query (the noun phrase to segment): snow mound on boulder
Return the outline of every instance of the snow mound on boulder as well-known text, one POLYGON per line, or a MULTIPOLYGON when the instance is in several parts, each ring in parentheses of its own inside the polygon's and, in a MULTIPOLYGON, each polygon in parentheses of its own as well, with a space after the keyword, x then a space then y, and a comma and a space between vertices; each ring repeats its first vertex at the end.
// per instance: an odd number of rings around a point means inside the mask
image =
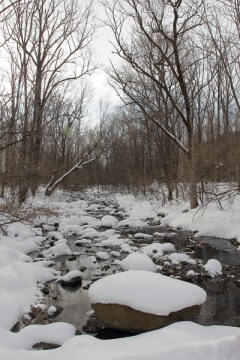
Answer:
POLYGON ((171 312, 175 312, 188 307, 196 305, 200 305, 204 303, 206 299, 206 292, 201 288, 195 285, 179 280, 167 277, 158 273, 154 273, 146 271, 139 271, 133 270, 126 272, 118 273, 113 275, 107 276, 93 283, 89 290, 90 299, 92 303, 115 304, 124 305, 143 312, 163 316, 168 316, 171 312))
POLYGON ((120 262, 120 265, 121 267, 124 271, 129 270, 141 270, 153 272, 156 272, 157 268, 156 266, 148 255, 140 253, 134 253, 130 254, 120 262))

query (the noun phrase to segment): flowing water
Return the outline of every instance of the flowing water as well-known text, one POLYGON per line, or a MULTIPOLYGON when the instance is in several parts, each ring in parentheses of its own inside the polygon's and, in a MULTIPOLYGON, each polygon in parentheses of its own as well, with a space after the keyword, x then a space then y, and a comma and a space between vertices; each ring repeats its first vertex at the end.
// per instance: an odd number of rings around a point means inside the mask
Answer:
MULTIPOLYGON (((173 236, 173 230, 154 225, 141 229, 120 229, 121 237, 126 237, 137 232, 154 234, 154 232, 165 233, 164 237, 159 238, 159 242, 172 242, 179 252, 189 252, 192 258, 198 259, 205 263, 212 258, 219 260, 223 266, 223 275, 215 278, 202 274, 191 279, 187 279, 182 275, 192 268, 185 264, 175 268, 171 267, 165 271, 165 275, 172 275, 194 283, 202 287, 207 293, 207 300, 201 309, 200 315, 193 320, 203 325, 223 325, 240 326, 240 254, 232 243, 227 240, 205 237, 195 239, 189 232, 178 230, 173 236)), ((95 334, 99 332, 99 337, 104 338, 111 338, 125 336, 127 334, 107 329, 100 331, 101 327, 95 329, 95 322, 91 325, 86 326, 89 315, 91 311, 91 306, 87 290, 91 283, 118 270, 118 266, 113 264, 114 258, 111 256, 109 260, 100 260, 96 261, 95 256, 96 252, 101 251, 119 250, 120 249, 98 247, 82 246, 76 246, 75 241, 79 238, 76 236, 70 236, 68 240, 70 248, 74 252, 81 252, 75 257, 61 257, 56 260, 55 268, 63 273, 73 270, 81 270, 83 283, 81 288, 75 288, 63 289, 59 283, 51 283, 49 286, 50 293, 46 299, 47 303, 62 309, 61 313, 54 320, 61 321, 72 323, 81 333, 87 332, 95 334)), ((201 261, 197 266, 196 272, 202 269, 201 261)), ((142 243, 148 243, 148 240, 144 239, 142 243)), ((128 254, 122 254, 121 259, 128 254)), ((137 241, 132 244, 135 246, 137 241)))

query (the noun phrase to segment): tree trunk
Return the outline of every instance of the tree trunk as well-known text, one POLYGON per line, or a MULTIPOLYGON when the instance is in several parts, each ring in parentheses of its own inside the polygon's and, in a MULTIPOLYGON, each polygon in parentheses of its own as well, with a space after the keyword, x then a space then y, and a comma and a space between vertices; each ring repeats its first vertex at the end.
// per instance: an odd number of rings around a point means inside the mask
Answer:
POLYGON ((198 207, 197 187, 197 182, 195 165, 194 163, 192 154, 191 153, 189 157, 190 177, 189 189, 190 207, 192 209, 198 207))

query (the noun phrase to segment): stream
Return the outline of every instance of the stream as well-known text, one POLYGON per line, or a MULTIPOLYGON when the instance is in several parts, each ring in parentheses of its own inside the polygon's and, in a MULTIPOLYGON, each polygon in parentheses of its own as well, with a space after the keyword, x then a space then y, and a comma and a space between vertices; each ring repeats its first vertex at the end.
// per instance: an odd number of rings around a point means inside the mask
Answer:
MULTIPOLYGON (((163 266, 160 272, 164 275, 171 276, 200 285, 207 293, 207 300, 202 306, 199 316, 192 320, 203 325, 221 325, 240 326, 240 255, 236 248, 235 244, 227 240, 207 237, 195 238, 190 232, 161 227, 160 223, 150 223, 146 228, 117 228, 122 238, 130 238, 130 245, 137 247, 154 242, 169 242, 175 245, 177 252, 185 252, 198 261, 195 266, 185 263, 168 267, 163 266), (213 278, 204 273, 202 265, 212 258, 219 260, 223 267, 223 275, 213 278), (153 234, 157 232, 165 235, 138 241, 131 236, 136 233, 153 234), (186 276, 187 270, 193 270, 200 275, 190 278, 186 276)), ((62 256, 56 259, 54 268, 64 274, 72 270, 82 270, 82 287, 64 288, 58 283, 54 282, 48 284, 48 292, 44 299, 47 305, 53 305, 60 310, 58 315, 54 317, 52 321, 63 321, 73 324, 80 333, 88 333, 101 338, 113 338, 127 335, 108 329, 102 332, 102 327, 92 315, 91 306, 88 294, 88 289, 91 284, 102 277, 119 271, 119 266, 113 261, 117 259, 112 255, 112 251, 119 251, 119 247, 104 247, 85 244, 78 246, 74 242, 80 238, 76 235, 70 235, 68 239, 68 244, 72 252, 77 255, 69 256, 62 256), (108 260, 95 259, 96 253, 101 251, 111 254, 108 260)), ((105 213, 93 211, 88 214, 100 218, 105 213)), ((128 255, 125 251, 121 251, 119 261, 128 255)), ((162 265, 161 260, 157 260, 156 265, 162 265)))

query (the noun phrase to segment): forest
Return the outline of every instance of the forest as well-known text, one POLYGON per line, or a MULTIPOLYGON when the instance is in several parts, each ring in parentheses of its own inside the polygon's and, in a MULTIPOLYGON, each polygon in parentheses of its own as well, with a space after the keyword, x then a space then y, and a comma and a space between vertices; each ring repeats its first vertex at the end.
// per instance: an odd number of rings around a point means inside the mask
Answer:
POLYGON ((237 193, 240 187, 240 102, 239 98, 240 84, 240 6, 237 0, 217 0, 211 3, 204 0, 157 0, 104 0, 97 3, 93 0, 31 0, 25 1, 1 0, 1 32, 0 147, 0 160, 1 197, 22 204, 30 194, 34 196, 39 186, 44 186, 46 195, 50 196, 56 188, 77 189, 91 185, 123 185, 135 191, 143 191, 154 182, 159 190, 164 186, 167 190, 166 199, 171 200, 174 196, 178 197, 182 187, 188 187, 191 208, 197 207, 211 182, 225 182, 233 184, 232 188, 237 193), (104 67, 109 84, 119 97, 117 107, 105 99, 98 99, 97 119, 90 110, 93 105, 93 97, 89 79, 99 67, 93 44, 101 27, 107 27, 113 36, 112 51, 118 61, 110 60, 104 67))
POLYGON ((240 360, 240 355, 240 31, 240 0, 0 0, 0 318, 0 360, 67 360, 110 360, 240 360))

